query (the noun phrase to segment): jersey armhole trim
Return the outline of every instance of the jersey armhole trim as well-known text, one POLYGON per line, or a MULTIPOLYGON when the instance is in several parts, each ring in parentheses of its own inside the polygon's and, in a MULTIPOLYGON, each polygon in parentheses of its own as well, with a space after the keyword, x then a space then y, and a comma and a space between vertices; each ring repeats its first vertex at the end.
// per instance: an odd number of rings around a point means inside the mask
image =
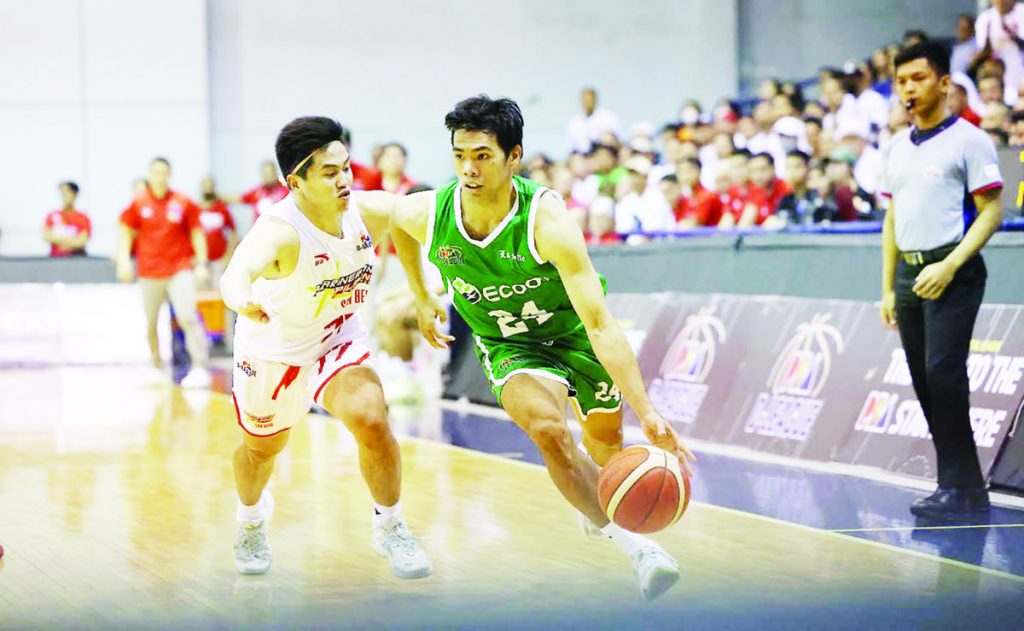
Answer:
POLYGON ((527 226, 528 236, 527 241, 529 250, 534 259, 538 264, 542 265, 548 262, 541 257, 537 249, 535 239, 535 235, 536 217, 541 199, 544 194, 550 192, 555 193, 546 188, 542 187, 536 190, 530 205, 527 226))
POLYGON ((429 196, 430 200, 429 209, 427 219, 426 233, 424 243, 427 259, 429 262, 436 222, 436 215, 438 211, 437 206, 436 191, 431 191, 429 196))

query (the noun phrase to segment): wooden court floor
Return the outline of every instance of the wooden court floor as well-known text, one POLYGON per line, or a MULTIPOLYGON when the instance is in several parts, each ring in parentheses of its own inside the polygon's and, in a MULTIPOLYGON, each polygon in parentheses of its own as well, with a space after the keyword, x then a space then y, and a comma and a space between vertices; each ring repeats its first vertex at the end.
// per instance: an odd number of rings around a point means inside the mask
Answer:
MULTIPOLYGON (((263 577, 238 576, 232 564, 235 497, 229 458, 240 437, 230 399, 221 394, 142 386, 132 367, 0 370, 0 543, 8 550, 0 565, 0 628, 425 628, 610 628, 888 628, 970 626, 989 617, 1012 625, 1021 618, 1024 578, 710 505, 693 503, 681 524, 655 537, 681 561, 681 582, 652 605, 642 602, 627 559, 611 544, 587 540, 541 467, 419 438, 401 437, 404 466, 403 505, 407 518, 435 563, 433 577, 400 582, 369 549, 370 499, 358 472, 354 442, 339 423, 314 415, 297 426, 272 480, 277 507, 271 527, 274 567, 263 577)), ((395 423, 440 438, 439 412, 429 406, 395 423)))

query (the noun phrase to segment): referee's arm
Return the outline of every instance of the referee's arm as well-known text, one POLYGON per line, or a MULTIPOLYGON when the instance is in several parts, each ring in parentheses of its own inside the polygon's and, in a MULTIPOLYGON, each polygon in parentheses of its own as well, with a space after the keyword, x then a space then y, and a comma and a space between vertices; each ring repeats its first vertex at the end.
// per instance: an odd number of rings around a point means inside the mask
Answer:
POLYGON ((925 267, 917 277, 913 290, 921 299, 939 299, 959 268, 968 260, 979 252, 989 239, 1000 227, 1003 221, 1003 212, 1000 202, 1001 186, 973 193, 975 205, 978 210, 978 216, 956 248, 943 260, 925 267))
POLYGON ((882 235, 882 295, 880 312, 883 324, 887 327, 893 329, 897 328, 895 305, 895 292, 894 285, 898 254, 898 250, 895 239, 894 214, 894 203, 890 198, 888 210, 884 216, 882 235))

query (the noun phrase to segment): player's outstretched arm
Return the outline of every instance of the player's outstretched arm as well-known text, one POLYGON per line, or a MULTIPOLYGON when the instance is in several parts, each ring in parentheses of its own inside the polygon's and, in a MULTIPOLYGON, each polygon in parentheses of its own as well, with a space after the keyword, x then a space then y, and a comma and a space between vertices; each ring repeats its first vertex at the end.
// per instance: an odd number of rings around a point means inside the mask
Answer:
POLYGON ((391 219, 391 233, 398 257, 406 273, 409 286, 416 300, 418 325, 422 334, 429 344, 437 348, 445 348, 454 338, 444 334, 438 329, 437 321, 445 322, 447 317, 445 310, 436 296, 428 288, 424 278, 420 245, 426 242, 430 214, 433 210, 435 196, 432 191, 425 191, 399 198, 394 207, 391 219))
POLYGON ((261 217, 238 245, 220 281, 221 296, 226 306, 241 315, 259 322, 269 322, 269 317, 261 305, 254 304, 251 299, 252 282, 260 276, 283 278, 293 271, 297 261, 299 245, 298 236, 294 228, 282 221, 272 217, 261 217))
POLYGON ((389 232, 391 216, 395 205, 401 197, 385 191, 354 191, 353 196, 362 219, 370 233, 371 238, 375 244, 382 243, 389 232))
POLYGON ((681 465, 690 473, 685 459, 694 460, 693 455, 668 423, 656 410, 648 397, 635 356, 621 328, 607 307, 600 281, 589 257, 583 236, 576 222, 568 215, 564 202, 551 195, 541 197, 535 229, 535 236, 538 254, 557 268, 569 298, 583 323, 596 355, 642 423, 643 430, 652 443, 680 457, 681 465))

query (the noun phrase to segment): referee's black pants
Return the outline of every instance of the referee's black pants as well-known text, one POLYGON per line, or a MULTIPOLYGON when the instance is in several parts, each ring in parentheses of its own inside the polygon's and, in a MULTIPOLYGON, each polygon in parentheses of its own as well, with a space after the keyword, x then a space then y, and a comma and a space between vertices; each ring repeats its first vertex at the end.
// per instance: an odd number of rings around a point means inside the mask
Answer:
POLYGON ((985 486, 969 416, 969 383, 966 365, 972 332, 984 293, 987 271, 982 257, 978 255, 968 261, 959 269, 941 297, 936 300, 923 300, 912 292, 916 277, 925 266, 898 262, 895 286, 897 322, 902 343, 907 358, 915 392, 925 414, 936 451, 939 486, 945 488, 968 488, 985 486))

